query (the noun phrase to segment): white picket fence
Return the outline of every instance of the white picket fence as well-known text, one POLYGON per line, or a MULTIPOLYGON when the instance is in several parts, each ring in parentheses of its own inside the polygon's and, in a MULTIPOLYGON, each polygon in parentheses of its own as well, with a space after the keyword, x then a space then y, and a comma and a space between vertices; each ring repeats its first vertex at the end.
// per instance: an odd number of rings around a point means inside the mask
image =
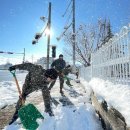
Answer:
POLYGON ((97 51, 90 55, 92 56, 91 61, 91 66, 89 67, 81 67, 80 70, 80 76, 86 80, 89 81, 91 78, 96 77, 101 78, 105 80, 109 80, 116 83, 129 84, 130 82, 130 26, 124 26, 118 34, 115 34, 113 38, 111 39, 103 46, 97 51))

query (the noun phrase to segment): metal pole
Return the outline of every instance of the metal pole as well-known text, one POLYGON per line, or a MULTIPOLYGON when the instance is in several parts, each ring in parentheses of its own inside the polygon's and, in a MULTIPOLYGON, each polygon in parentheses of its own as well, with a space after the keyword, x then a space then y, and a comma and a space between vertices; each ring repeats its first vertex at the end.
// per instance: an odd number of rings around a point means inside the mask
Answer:
MULTIPOLYGON (((49 69, 49 59, 50 45, 50 33, 48 34, 47 43, 47 69, 49 69)), ((49 11, 48 20, 47 27, 48 25, 48 29, 50 32, 51 24, 51 2, 49 2, 49 11)))
POLYGON ((25 61, 25 49, 24 47, 23 59, 23 64, 25 61))
POLYGON ((72 23, 73 35, 72 34, 73 40, 73 64, 75 67, 75 0, 73 0, 73 8, 72 6, 73 10, 73 14, 72 23))
POLYGON ((33 54, 32 56, 32 64, 33 62, 33 54))

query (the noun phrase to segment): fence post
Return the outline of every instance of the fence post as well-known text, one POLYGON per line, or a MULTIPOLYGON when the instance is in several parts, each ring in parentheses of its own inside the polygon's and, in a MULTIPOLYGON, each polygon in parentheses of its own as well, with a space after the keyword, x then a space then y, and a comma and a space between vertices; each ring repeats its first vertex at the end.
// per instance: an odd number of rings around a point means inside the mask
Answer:
POLYGON ((93 53, 91 53, 91 80, 93 77, 93 53))
POLYGON ((130 76, 130 25, 129 23, 128 30, 128 35, 127 33, 128 40, 127 38, 128 42, 128 61, 129 59, 128 66, 129 70, 128 77, 129 80, 130 76))

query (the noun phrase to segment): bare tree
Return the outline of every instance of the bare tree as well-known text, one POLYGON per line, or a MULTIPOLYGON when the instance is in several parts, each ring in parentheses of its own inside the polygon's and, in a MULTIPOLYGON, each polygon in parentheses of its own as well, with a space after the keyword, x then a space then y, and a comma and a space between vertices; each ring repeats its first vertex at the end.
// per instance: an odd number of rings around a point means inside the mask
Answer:
POLYGON ((112 30, 111 32, 111 27, 110 20, 104 19, 105 20, 99 19, 98 21, 97 36, 97 45, 96 49, 100 49, 98 48, 102 47, 102 45, 106 44, 109 40, 109 39, 113 37, 112 30))
MULTIPOLYGON (((104 44, 109 41, 109 39, 113 37, 113 35, 111 29, 110 21, 105 19, 103 20, 100 19, 98 22, 98 25, 90 25, 92 24, 86 25, 81 25, 78 27, 75 36, 76 34, 75 52, 76 50, 76 61, 77 61, 85 65, 85 66, 89 66, 90 65, 91 57, 91 53, 94 51, 98 50, 104 44)), ((66 44, 64 50, 66 57, 72 57, 73 55, 73 49, 72 51, 73 46, 72 35, 71 31, 68 30, 64 35, 64 40, 66 44)))
MULTIPOLYGON (((95 34, 96 34, 94 26, 90 25, 80 25, 78 29, 77 28, 76 37, 75 49, 76 53, 76 61, 77 61, 85 65, 85 66, 89 66, 90 65, 91 55, 92 52, 94 47, 95 38, 95 34)), ((64 35, 64 40, 66 43, 66 45, 65 50, 64 48, 66 54, 71 56, 72 58, 73 53, 72 55, 73 50, 72 52, 73 43, 72 38, 72 34, 70 31, 68 32, 64 35)))

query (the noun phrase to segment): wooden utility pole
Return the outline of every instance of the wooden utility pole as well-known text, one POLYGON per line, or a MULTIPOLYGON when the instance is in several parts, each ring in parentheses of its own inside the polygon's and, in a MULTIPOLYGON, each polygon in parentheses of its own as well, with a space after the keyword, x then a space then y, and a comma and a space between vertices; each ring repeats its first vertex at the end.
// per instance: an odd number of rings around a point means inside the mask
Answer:
POLYGON ((73 64, 75 67, 75 41, 76 37, 75 32, 75 0, 73 0, 73 4, 72 9, 73 7, 73 12, 72 25, 73 32, 72 36, 73 40, 73 64))
MULTIPOLYGON (((50 46, 50 33, 48 34, 47 43, 47 69, 49 69, 49 60, 50 46)), ((48 21, 47 25, 48 27, 49 32, 51 28, 51 2, 49 2, 49 10, 48 21)))

